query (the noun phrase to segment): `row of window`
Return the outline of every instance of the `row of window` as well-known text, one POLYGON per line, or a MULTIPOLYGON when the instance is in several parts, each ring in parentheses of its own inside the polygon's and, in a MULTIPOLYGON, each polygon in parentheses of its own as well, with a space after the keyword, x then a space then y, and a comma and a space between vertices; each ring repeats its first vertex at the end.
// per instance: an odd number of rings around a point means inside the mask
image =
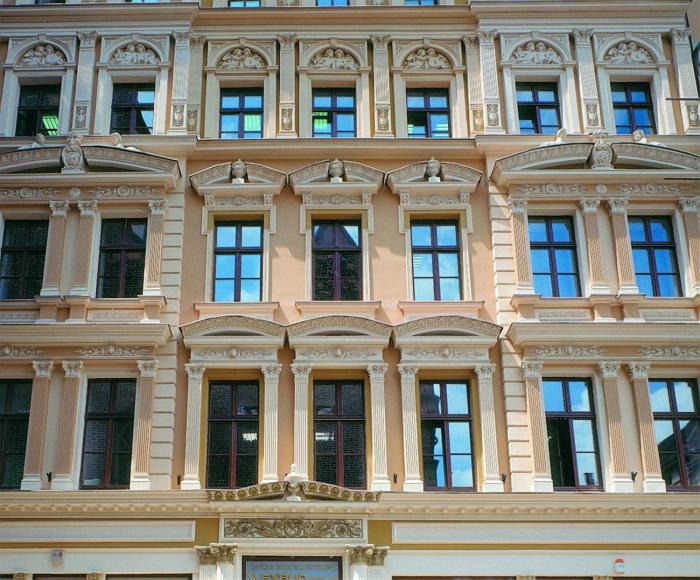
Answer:
MULTIPOLYGON (((466 381, 421 381, 419 386, 421 455, 425 488, 429 490, 474 490, 475 477, 470 384, 466 381)), ((556 489, 600 489, 602 485, 600 455, 593 390, 589 378, 546 378, 542 380, 552 478, 556 489)), ((313 382, 313 424, 314 480, 352 488, 365 488, 367 484, 367 447, 365 387, 362 381, 322 381, 313 382)), ((259 444, 259 385, 257 381, 213 381, 209 384, 206 483, 209 488, 238 488, 257 484, 259 444)), ((80 483, 81 488, 125 488, 129 486, 136 383, 135 379, 92 379, 88 381, 80 483)), ((669 488, 692 488, 700 486, 700 404, 696 382, 684 379, 650 379, 649 384, 655 430, 663 477, 669 488)), ((6 380, 0 380, 0 487, 10 489, 19 487, 23 472, 32 384, 31 380, 6 380)))
MULTIPOLYGON (((259 88, 223 88, 221 92, 219 106, 219 137, 227 139, 246 139, 263 138, 263 90, 259 88)), ((320 138, 351 138, 356 136, 356 97, 354 89, 334 88, 318 88, 313 90, 312 105, 312 136, 320 138)), ((448 90, 435 88, 406 89, 408 135, 412 138, 442 139, 451 137, 450 111, 448 90)), ((125 134, 153 134, 155 85, 151 83, 114 83, 110 130, 125 134)), ((554 134, 562 125, 557 83, 527 83, 516 83, 520 134, 554 134)), ((60 85, 25 85, 21 87, 16 128, 16 136, 32 136, 39 132, 49 136, 57 135, 60 97, 60 85)), ((617 134, 629 134, 636 130, 652 133, 656 131, 649 83, 611 83, 617 134)))
MULTIPOLYGON (((262 0, 228 0, 228 7, 237 8, 253 8, 262 7, 262 0)), ((315 6, 328 7, 350 6, 350 0, 315 0, 315 6)), ((438 4, 437 0, 404 0, 404 6, 434 6, 438 4)), ((67 0, 34 0, 34 4, 65 4, 67 0)), ((158 3, 162 0, 123 0, 128 3, 158 3)))

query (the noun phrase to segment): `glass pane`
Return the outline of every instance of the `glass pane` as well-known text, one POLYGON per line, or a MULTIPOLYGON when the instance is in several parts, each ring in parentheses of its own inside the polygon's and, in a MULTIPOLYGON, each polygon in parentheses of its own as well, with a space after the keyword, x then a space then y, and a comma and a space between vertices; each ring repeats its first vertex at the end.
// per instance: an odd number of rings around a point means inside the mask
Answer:
POLYGON ((330 118, 331 114, 328 112, 313 112, 313 137, 330 137, 332 133, 332 124, 330 118))
POLYGON ((340 276, 345 278, 346 277, 357 278, 359 281, 361 266, 361 254, 358 252, 351 252, 349 253, 345 252, 340 254, 340 276))
POLYGON ((433 275, 432 260, 432 253, 419 253, 413 252, 413 274, 417 277, 430 277, 433 275))
POLYGON ((0 481, 0 487, 7 488, 19 488, 23 477, 24 465, 24 452, 20 453, 12 454, 5 454, 5 461, 3 475, 0 481))
POLYGON ((440 384, 428 384, 422 383, 420 386, 420 407, 421 415, 438 415, 442 414, 442 405, 440 391, 440 384))
POLYGON ((248 278, 259 278, 261 275, 261 258, 260 254, 241 254, 241 277, 248 278))
POLYGON ((317 421, 315 424, 315 451, 317 454, 328 453, 336 453, 336 423, 330 422, 317 421))
POLYGON ((236 476, 235 487, 239 488, 254 485, 257 483, 257 456, 236 456, 236 476))
POLYGON ((342 427, 343 433, 343 448, 346 453, 364 453, 365 445, 365 427, 363 422, 344 422, 342 427))
POLYGON ((687 412, 692 413, 696 411, 693 393, 693 384, 688 381, 674 381, 673 385, 676 405, 676 410, 679 412, 687 412))
POLYGON ((235 264, 236 260, 234 255, 226 255, 224 254, 215 256, 215 268, 216 278, 232 278, 236 276, 235 264))
POLYGON ((314 395, 315 415, 320 416, 335 415, 337 414, 336 403, 336 389, 335 385, 329 384, 317 384, 314 385, 314 395))
POLYGON ((423 461, 424 479, 426 488, 443 488, 446 486, 445 463, 443 456, 431 455, 423 455, 423 461))
POLYGON ((240 284, 240 302, 259 302, 261 299, 261 284, 259 279, 243 279, 240 284))
POLYGON ((576 275, 573 274, 569 275, 561 275, 557 276, 558 290, 558 297, 575 297, 579 296, 578 280, 576 275))
POLYGON ((337 242, 338 246, 345 247, 353 247, 360 248, 359 233, 359 226, 354 224, 340 224, 339 229, 337 242))
POLYGON ((335 455, 327 455, 325 456, 316 456, 316 480, 323 483, 337 484, 337 477, 336 468, 337 464, 335 455))
POLYGON ((448 98, 446 94, 431 93, 428 99, 430 108, 448 108, 448 98))
POLYGON ((360 280, 359 277, 355 279, 342 279, 340 285, 340 300, 361 300, 361 295, 360 280))
POLYGON ((439 282, 440 290, 440 300, 458 300, 461 298, 460 287, 460 282, 458 278, 440 278, 439 282))
POLYGON ((674 273, 676 269, 675 258, 675 251, 671 249, 655 249, 654 252, 655 263, 657 272, 664 274, 670 273, 674 273))
POLYGON ((452 487, 473 487, 473 476, 472 459, 471 455, 462 455, 456 456, 452 455, 450 459, 451 463, 451 471, 452 487))
POLYGON ((217 422, 209 422, 209 431, 208 452, 211 454, 227 454, 230 452, 232 428, 232 423, 227 421, 225 422, 217 422))
POLYGON ((651 272, 650 267, 649 256, 648 251, 644 248, 633 248, 633 254, 635 273, 639 274, 643 274, 651 272))
POLYGON ((554 487, 570 487, 574 486, 576 482, 574 477, 573 454, 569 427, 569 423, 568 419, 547 417, 547 425, 551 470, 554 487))
POLYGON ((531 89, 520 84, 516 84, 516 91, 517 99, 518 103, 525 102, 533 102, 533 94, 531 89))
POLYGON ((531 255, 532 267, 533 273, 548 273, 551 271, 550 267, 549 256, 549 252, 547 249, 531 248, 531 255))
POLYGON ((337 95, 336 100, 336 106, 339 108, 354 108, 355 104, 355 98, 353 94, 349 94, 347 95, 337 95))
POLYGON ((682 482, 680 469, 679 456, 675 453, 662 453, 660 456, 660 460, 662 476, 667 486, 671 487, 682 485, 682 482))
POLYGON ((113 422, 112 443, 112 451, 121 452, 129 452, 130 454, 132 444, 133 424, 132 420, 128 419, 129 420, 117 420, 113 422))
POLYGON ((88 420, 85 425, 85 434, 84 447, 86 451, 103 451, 107 449, 108 429, 108 420, 88 420))
POLYGON ((559 124, 559 118, 558 109, 554 108, 544 107, 539 108, 540 122, 543 128, 548 127, 558 128, 559 124))
POLYGON ((155 91, 151 88, 146 87, 137 89, 136 94, 136 103, 141 104, 153 104, 155 101, 155 91))
POLYGON ((424 97, 422 91, 407 91, 407 108, 422 108, 425 106, 425 102, 424 97))
POLYGON ((236 244, 236 231, 237 227, 233 225, 216 225, 216 246, 222 248, 233 248, 236 244))
POLYGON ((221 99, 221 109, 240 109, 240 95, 236 94, 222 94, 221 99))
POLYGON ((654 295, 654 292, 652 282, 651 275, 641 275, 637 274, 636 277, 637 286, 638 286, 641 294, 650 295, 654 295))
POLYGON ((440 277, 458 277, 459 275, 458 253, 438 253, 438 264, 440 277))
POLYGON ((675 274, 667 275, 669 274, 661 274, 658 276, 659 296, 669 297, 680 296, 680 289, 677 278, 675 274))
POLYGON ((466 422, 451 422, 448 424, 449 438, 449 447, 451 453, 471 453, 471 444, 469 428, 469 424, 466 422))
POLYGON ((573 380, 568 381, 570 404, 572 412, 586 412, 591 410, 588 384, 585 381, 573 380))
POLYGON ((330 92, 324 91, 314 91, 313 98, 313 106, 320 108, 331 108, 331 96, 330 92))
POLYGON ((553 291, 552 280, 549 274, 534 274, 534 281, 535 293, 545 297, 553 297, 553 291))
POLYGON ((346 132, 353 132, 355 127, 355 118, 354 114, 346 113, 348 114, 336 114, 336 128, 339 133, 341 131, 346 132))
POLYGON ((262 247, 262 227, 259 225, 243 225, 241 228, 241 246, 245 248, 252 247, 262 247))
POLYGON ((410 112, 407 114, 408 136, 416 138, 424 138, 427 134, 427 113, 423 112, 410 112))
POLYGON ((649 384, 652 412, 670 412, 671 410, 668 387, 666 381, 659 381, 649 380, 649 384))
POLYGON ((646 240, 646 235, 643 220, 640 218, 630 217, 628 221, 629 225, 629 230, 630 238, 632 242, 642 242, 646 240))
POLYGON ((136 381, 127 379, 117 382, 116 388, 115 409, 115 413, 133 415, 135 405, 136 391, 136 381))
POLYGON ((211 383, 209 390, 209 417, 231 417, 233 410, 233 402, 232 389, 229 384, 221 384, 211 383))
POLYGON ((467 385, 464 383, 446 383, 447 411, 448 414, 469 414, 469 406, 467 385))
POLYGON ((538 218, 530 218, 528 224, 528 230, 530 242, 547 242, 547 232, 546 223, 544 219, 538 218))
POLYGON ((262 95, 245 95, 243 99, 243 104, 244 108, 251 109, 262 109, 262 95))
POLYGON ((434 291, 434 286, 432 278, 425 278, 419 279, 417 277, 414 281, 414 300, 435 300, 434 291))
POLYGON ((649 102, 649 92, 648 87, 644 86, 636 86, 629 91, 630 97, 630 101, 634 103, 642 103, 649 102))
POLYGON ((234 280, 215 280, 214 295, 214 301, 219 302, 234 302, 234 280))
POLYGON ((554 255, 557 271, 559 273, 576 273, 575 260, 575 254, 573 249, 562 249, 558 248, 554 250, 554 255))
POLYGON ((442 246, 453 247, 457 245, 457 230, 456 225, 452 224, 447 225, 436 225, 436 240, 437 246, 442 246))
POLYGON ((24 455, 26 448, 26 443, 28 427, 28 420, 17 420, 15 421, 7 421, 4 445, 4 452, 6 455, 10 453, 16 453, 24 455))
POLYGON ((655 420, 654 423, 655 435, 658 449, 660 453, 665 453, 678 451, 673 427, 673 421, 668 420, 655 420))
POLYGON ((415 224, 411 226, 411 242, 413 247, 422 246, 431 246, 431 230, 430 226, 426 224, 422 224, 418 225, 415 224))
POLYGON ((257 416, 259 412, 258 399, 258 386, 255 384, 241 384, 237 386, 236 401, 236 414, 240 416, 257 416))
POLYGON ((257 422, 245 421, 237 424, 237 454, 256 454, 258 447, 258 429, 257 422))
POLYGON ((352 416, 359 417, 364 416, 363 397, 363 386, 360 384, 345 384, 341 386, 341 408, 340 413, 344 416, 352 416))
POLYGON ((545 412, 564 412, 565 410, 563 387, 562 381, 543 379, 542 384, 544 399, 545 412))
POLYGON ((557 94, 556 87, 547 89, 539 88, 538 91, 538 101, 542 103, 552 103, 557 101, 557 94))
POLYGON ((669 219, 661 218, 651 218, 650 222, 651 240, 657 242, 673 242, 673 237, 672 226, 669 219))
POLYGON ((333 278, 335 274, 335 257, 333 253, 329 252, 327 253, 323 252, 314 252, 313 258, 314 276, 317 278, 333 278))
POLYGON ((333 223, 315 223, 313 226, 313 243, 314 247, 332 247, 334 244, 334 236, 335 228, 333 223))
POLYGON ((585 486, 595 486, 600 485, 597 464, 597 456, 593 453, 577 453, 576 455, 578 476, 578 485, 585 486))
POLYGON ((687 453, 700 453, 700 421, 696 420, 684 420, 679 421, 679 425, 683 446, 683 450, 687 453))
POLYGON ((567 219, 554 219, 551 221, 552 235, 552 241, 557 242, 573 242, 574 238, 571 221, 567 219))
POLYGON ((583 420, 577 419, 572 421, 573 425, 574 437, 577 452, 595 452, 595 442, 594 438, 593 425, 591 420, 583 420))
POLYGON ((354 488, 363 488, 365 483, 364 469, 365 463, 365 459, 363 455, 357 455, 347 456, 344 457, 343 474, 344 480, 343 482, 345 487, 354 488))
POLYGON ((441 455, 444 453, 443 438, 443 430, 440 423, 428 423, 424 422, 421 430, 422 450, 423 454, 434 454, 441 455))
POLYGON ((685 461, 687 472, 688 486, 695 487, 700 485, 700 454, 685 454, 685 461))
POLYGON ((228 455, 218 455, 216 456, 210 456, 208 462, 208 473, 207 482, 209 487, 218 488, 229 487, 230 467, 230 459, 228 455))
POLYGON ((435 138, 440 137, 442 138, 449 137, 449 116, 446 114, 434 114, 434 113, 430 115, 430 121, 431 137, 435 138))
POLYGON ((103 453, 85 453, 83 456, 82 477, 84 486, 93 487, 97 487, 102 485, 104 473, 105 461, 105 457, 103 453))

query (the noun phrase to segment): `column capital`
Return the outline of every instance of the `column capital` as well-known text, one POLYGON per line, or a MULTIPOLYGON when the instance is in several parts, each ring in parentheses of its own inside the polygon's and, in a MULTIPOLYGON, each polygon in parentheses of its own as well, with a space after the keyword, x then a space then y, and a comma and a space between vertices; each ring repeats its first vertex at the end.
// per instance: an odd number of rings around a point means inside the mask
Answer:
POLYGON ((278 36, 278 41, 282 50, 294 50, 297 37, 297 34, 283 34, 278 36))
POLYGON ((227 544, 213 543, 207 546, 195 546, 195 549, 200 565, 212 565, 220 563, 234 563, 237 552, 238 546, 237 544, 227 544))
POLYGON ((698 213, 698 198, 680 198, 678 202, 681 210, 683 214, 692 213, 698 213))
POLYGON ((464 35, 462 39, 466 49, 471 50, 477 50, 479 45, 478 43, 479 39, 477 34, 468 34, 464 35))
POLYGON ((387 50, 388 44, 391 40, 391 35, 371 35, 371 40, 376 51, 377 50, 387 50))
POLYGON ((295 363, 291 365, 291 366, 295 379, 307 379, 311 372, 312 368, 311 366, 306 364, 295 363))
POLYGON ((496 30, 480 30, 476 32, 479 39, 481 45, 486 46, 494 46, 495 39, 498 33, 496 30))
POLYGON ((673 44, 680 43, 688 43, 690 35, 690 28, 673 28, 671 30, 672 40, 673 44))
POLYGON ((205 35, 199 35, 192 34, 190 37, 190 45, 191 49, 196 50, 202 50, 206 39, 205 35))
POLYGON ((651 365, 649 362, 634 361, 627 364, 628 370, 633 380, 644 380, 648 378, 648 373, 650 369, 651 365))
POLYGON ((416 375, 418 371, 418 365, 414 364, 410 364, 402 363, 397 366, 399 372, 402 380, 408 379, 410 380, 414 380, 416 375))
POLYGON ((573 30, 574 34, 575 41, 577 44, 584 43, 589 43, 592 37, 593 33, 593 29, 588 28, 586 29, 578 28, 573 30))
POLYGON ((33 361, 33 367, 36 377, 43 378, 50 378, 53 366, 53 361, 33 361))
POLYGON ((611 198, 607 201, 610 213, 626 213, 628 201, 628 197, 619 197, 615 198, 611 198))
POLYGON ((52 216, 66 217, 70 207, 69 201, 63 200, 54 201, 49 201, 49 205, 51 212, 52 216))
POLYGON ((529 360, 523 360, 521 363, 521 368, 526 378, 540 378, 542 372, 543 364, 541 361, 529 360))
POLYGON ((600 205, 600 198, 585 198, 578 201, 584 213, 596 213, 599 205, 600 205))
POLYGON ((262 366, 261 369, 264 375, 265 380, 276 380, 278 379, 282 369, 282 364, 278 363, 274 363, 272 364, 267 364, 262 366))
POLYGON ((205 365, 201 364, 191 363, 185 364, 185 369, 190 380, 201 380, 203 376, 206 369, 205 365))
POLYGON ((166 200, 150 200, 148 203, 150 215, 164 215, 167 208, 167 204, 166 200))
POLYGON ((616 379, 618 376, 620 368, 620 362, 613 362, 607 361, 599 363, 599 368, 602 374, 604 379, 616 379))
POLYGON ((383 379, 388 368, 388 364, 384 363, 372 363, 367 366, 367 370, 370 377, 370 379, 383 379))
POLYGON ((84 200, 82 201, 78 201, 78 207, 80 211, 81 216, 93 216, 97 210, 97 201, 93 200, 84 200))
POLYGON ((478 377, 479 381, 490 381, 496 368, 496 365, 492 363, 482 363, 484 364, 479 364, 475 367, 475 371, 478 377))
POLYGON ((87 31, 83 32, 77 32, 77 36, 80 42, 80 49, 87 48, 95 48, 95 44, 97 36, 96 31, 87 31))
POLYGON ((66 377, 79 377, 82 373, 84 369, 83 361, 63 361, 62 366, 63 370, 66 377))
POLYGON ((189 46, 189 43, 191 35, 190 31, 185 31, 181 32, 172 32, 176 42, 176 46, 180 45, 189 46))
POLYGON ((158 368, 158 360, 138 360, 137 365, 141 377, 148 377, 152 378, 156 376, 158 368))
POLYGON ((350 545, 346 546, 345 551, 348 556, 350 566, 361 564, 369 566, 383 566, 390 547, 384 546, 376 546, 373 544, 366 544, 364 545, 352 546, 350 545))
POLYGON ((527 199, 521 198, 508 198, 508 206, 510 210, 511 214, 518 214, 522 215, 526 214, 527 210, 527 199))

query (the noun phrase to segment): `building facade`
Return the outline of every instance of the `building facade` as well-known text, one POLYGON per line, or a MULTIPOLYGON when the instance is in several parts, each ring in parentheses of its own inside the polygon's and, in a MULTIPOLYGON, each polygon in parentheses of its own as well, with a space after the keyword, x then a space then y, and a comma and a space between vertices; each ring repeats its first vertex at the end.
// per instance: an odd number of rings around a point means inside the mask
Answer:
POLYGON ((700 106, 685 1, 512 1, 335 0, 59 3, 3 2, 0 15, 0 578, 257 580, 491 578, 700 578, 700 222, 700 106))

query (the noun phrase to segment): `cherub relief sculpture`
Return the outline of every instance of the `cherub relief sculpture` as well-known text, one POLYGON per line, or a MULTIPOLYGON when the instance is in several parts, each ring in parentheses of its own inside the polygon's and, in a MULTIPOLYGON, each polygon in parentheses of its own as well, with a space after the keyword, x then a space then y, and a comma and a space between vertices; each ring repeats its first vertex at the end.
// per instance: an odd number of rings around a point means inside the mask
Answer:
POLYGON ((430 46, 429 48, 419 48, 407 56, 404 61, 404 68, 411 70, 425 70, 450 69, 450 63, 446 56, 440 53, 430 46))
POLYGON ((65 64, 66 60, 64 55, 49 44, 38 45, 24 54, 21 60, 21 64, 28 66, 56 66, 65 64))
POLYGON ((159 59, 154 52, 143 44, 139 43, 130 43, 123 47, 117 49, 111 59, 110 64, 122 66, 127 65, 155 65, 159 63, 159 59))
POLYGON ((255 53, 248 47, 236 48, 224 55, 219 62, 219 68, 239 70, 250 69, 263 69, 265 64, 261 56, 255 53))
POLYGON ((345 51, 339 48, 334 49, 330 47, 317 53, 311 60, 311 66, 316 69, 333 70, 357 70, 358 65, 354 57, 345 51))
POLYGON ((646 64, 653 63, 653 59, 650 53, 646 49, 633 42, 622 42, 609 49, 604 60, 612 64, 646 64))
POLYGON ((547 64, 560 64, 562 61, 560 56, 554 49, 542 42, 529 41, 516 49, 511 58, 514 63, 521 64, 546 65, 547 64))

